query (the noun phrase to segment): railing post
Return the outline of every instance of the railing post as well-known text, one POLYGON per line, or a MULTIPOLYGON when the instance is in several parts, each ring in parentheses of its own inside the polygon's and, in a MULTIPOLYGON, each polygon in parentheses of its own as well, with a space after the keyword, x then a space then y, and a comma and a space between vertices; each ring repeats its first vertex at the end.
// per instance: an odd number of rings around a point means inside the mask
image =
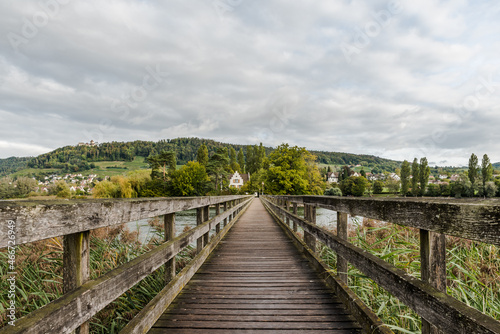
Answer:
MULTIPOLYGON (((297 204, 295 201, 293 204, 293 214, 296 215, 297 215, 297 204)), ((297 223, 294 219, 293 224, 293 231, 296 232, 298 231, 298 228, 297 223)))
MULTIPOLYGON (((224 212, 226 212, 228 208, 228 203, 226 202, 223 203, 223 208, 224 212)), ((228 219, 229 218, 225 218, 223 221, 223 227, 225 227, 227 225, 228 219)))
MULTIPOLYGON (((215 210, 216 208, 215 213, 217 217, 220 213, 220 203, 217 203, 215 208, 215 210)), ((220 230, 220 227, 221 223, 218 223, 216 226, 216 234, 219 234, 220 230)))
MULTIPOLYGON (((65 294, 79 287, 89 280, 90 243, 90 231, 85 231, 64 236, 63 239, 63 293, 65 294)), ((89 323, 85 322, 73 332, 76 334, 89 334, 89 323)))
MULTIPOLYGON (((203 222, 205 222, 209 220, 210 219, 209 214, 209 206, 204 206, 206 207, 203 207, 204 214, 203 215, 204 219, 203 222)), ((209 242, 209 235, 210 231, 209 231, 203 235, 203 247, 205 247, 209 242)))
MULTIPOLYGON (((314 205, 304 204, 304 216, 307 221, 313 224, 316 224, 316 208, 314 205)), ((308 232, 304 231, 304 241, 309 248, 314 252, 316 251, 316 238, 308 232)))
MULTIPOLYGON (((205 208, 203 207, 201 207, 196 209, 197 211, 197 226, 203 224, 205 221, 206 220, 204 215, 205 213, 205 208)), ((204 246, 204 244, 205 234, 197 239, 197 253, 200 253, 204 246)))
MULTIPOLYGON (((341 212, 337 212, 337 235, 340 239, 347 240, 348 232, 348 214, 341 212)), ((338 255, 337 256, 337 275, 339 276, 340 280, 347 284, 348 280, 348 264, 347 260, 338 255)))
MULTIPOLYGON (((164 241, 166 242, 171 240, 175 238, 175 213, 173 213, 164 215, 164 226, 165 230, 164 241)), ((175 257, 174 257, 165 263, 165 283, 167 284, 176 276, 176 272, 175 257)))
MULTIPOLYGON (((285 209, 288 213, 290 207, 290 203, 289 201, 285 201, 285 209)), ((290 220, 287 216, 286 219, 286 225, 290 227, 290 220)))
MULTIPOLYGON (((446 235, 426 230, 420 229, 420 244, 421 266, 421 280, 429 283, 438 290, 446 293, 446 242, 445 236, 446 235)), ((436 334, 441 333, 437 328, 424 319, 422 319, 422 334, 436 334)))

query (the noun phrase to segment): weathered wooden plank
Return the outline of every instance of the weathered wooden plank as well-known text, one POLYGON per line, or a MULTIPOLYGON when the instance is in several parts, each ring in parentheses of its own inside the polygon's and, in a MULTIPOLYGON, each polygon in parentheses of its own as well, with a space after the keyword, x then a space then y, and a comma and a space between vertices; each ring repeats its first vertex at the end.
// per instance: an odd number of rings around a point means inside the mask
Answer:
POLYGON ((492 244, 500 246, 500 199, 440 199, 418 198, 360 198, 325 196, 285 196, 289 201, 310 204, 315 204, 320 207, 328 209, 402 225, 431 231, 492 244))
POLYGON ((110 199, 72 200, 28 201, 19 200, 15 201, 0 201, 0 248, 7 247, 8 220, 15 220, 17 229, 16 240, 17 245, 45 239, 124 223, 163 215, 228 201, 237 198, 244 199, 252 196, 215 196, 211 197, 165 198, 110 199))
POLYGON ((263 322, 258 322, 248 321, 250 322, 239 321, 235 322, 231 321, 190 321, 186 322, 182 321, 174 321, 176 322, 159 320, 155 326, 155 328, 187 328, 194 329, 198 328, 203 329, 272 329, 277 330, 300 329, 304 330, 313 329, 329 329, 333 330, 338 329, 359 329, 359 326, 355 326, 353 321, 317 322, 273 322, 269 321, 263 322))
MULTIPOLYGON (((420 244, 421 266, 421 279, 425 282, 429 283, 440 291, 446 293, 447 276, 446 273, 446 242, 445 235, 425 230, 420 230, 420 244)), ((422 334, 438 334, 442 333, 436 327, 431 325, 427 320, 422 319, 422 334)))
MULTIPOLYGON (((157 295, 120 331, 120 334, 145 333, 154 325, 157 320, 189 281, 211 253, 235 223, 238 220, 234 220, 223 228, 222 232, 217 235, 211 242, 204 247, 190 263, 190 264, 183 269, 180 274, 157 295)), ((246 202, 242 203, 235 208, 246 207, 250 203, 252 199, 250 199, 246 202)), ((227 217, 232 211, 225 211, 223 217, 227 217)), ((225 219, 218 219, 218 224, 225 219)), ((241 213, 236 219, 243 214, 241 213)))
MULTIPOLYGON (((337 212, 337 235, 340 239, 347 240, 348 236, 348 213, 337 212)), ((348 264, 347 260, 338 255, 337 256, 337 274, 342 281, 347 284, 348 280, 348 264)))
MULTIPOLYGON (((164 217, 164 228, 165 232, 164 237, 164 242, 167 242, 175 238, 175 213, 170 214, 166 214, 164 217)), ((165 284, 167 284, 175 277, 176 273, 175 260, 175 256, 166 262, 165 267, 165 284)))
MULTIPOLYGON (((330 233, 290 213, 286 213, 292 220, 296 220, 299 225, 346 259, 378 284, 398 298, 404 303, 441 330, 446 332, 467 333, 500 333, 500 322, 497 321, 443 293, 427 283, 407 274, 403 271, 330 233)), ((275 209, 281 210, 276 205, 275 209)))
MULTIPOLYGON (((79 287, 89 280, 90 276, 90 231, 82 232, 64 236, 63 241, 63 293, 67 293, 79 287)), ((89 323, 85 322, 73 332, 76 334, 89 334, 89 323)))
MULTIPOLYGON (((58 299, 18 320, 15 327, 8 327, 8 333, 69 333, 94 315, 133 286, 149 275, 174 256, 185 247, 211 229, 232 212, 228 211, 172 240, 159 246, 153 250, 136 258, 129 262, 107 273, 95 280, 89 281, 58 299)), ((0 329, 0 333, 6 333, 7 329, 0 329)), ((241 206, 246 205, 242 202, 241 206)))
MULTIPOLYGON (((244 329, 210 329, 180 328, 176 328, 175 331, 176 334, 276 334, 277 330, 275 329, 264 330, 244 329)), ((336 330, 328 329, 309 329, 307 332, 311 334, 357 334, 361 333, 361 329, 334 329, 336 330)), ((172 329, 156 328, 152 328, 149 333, 154 334, 172 334, 173 330, 172 329)), ((286 334, 304 334, 304 329, 297 330, 291 329, 286 330, 286 334)))

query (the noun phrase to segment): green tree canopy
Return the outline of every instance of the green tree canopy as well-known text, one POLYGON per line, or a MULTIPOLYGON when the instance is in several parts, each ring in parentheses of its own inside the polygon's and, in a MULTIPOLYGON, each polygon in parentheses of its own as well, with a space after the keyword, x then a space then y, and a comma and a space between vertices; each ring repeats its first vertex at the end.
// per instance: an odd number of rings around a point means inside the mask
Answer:
POLYGON ((476 180, 478 177, 479 171, 478 160, 477 156, 473 153, 472 153, 470 159, 469 157, 468 172, 468 177, 472 185, 474 185, 476 180))
MULTIPOLYGON (((484 196, 486 196, 486 183, 492 179, 493 173, 493 167, 487 154, 484 154, 482 160, 481 168, 482 184, 482 191, 484 196)), ((491 195, 491 190, 490 193, 491 195)))
POLYGON ((228 156, 227 148, 221 147, 210 157, 207 166, 207 170, 208 174, 212 179, 214 183, 214 190, 218 191, 222 190, 223 184, 224 179, 229 175, 230 164, 230 160, 228 156))
POLYGON ((149 163, 152 170, 151 175, 152 179, 160 179, 162 174, 165 182, 167 171, 171 172, 176 170, 176 153, 173 151, 164 151, 160 153, 160 154, 148 157, 147 162, 149 163))
POLYGON ((197 152, 197 162, 204 166, 206 166, 208 162, 208 149, 206 145, 204 144, 202 144, 199 148, 197 152))
POLYGON ((414 158, 411 169, 412 177, 411 183, 412 185, 412 191, 411 191, 413 196, 417 196, 419 193, 419 189, 418 185, 420 180, 420 171, 419 164, 417 158, 414 158))
POLYGON ((420 193, 422 196, 426 193, 425 192, 428 182, 430 174, 430 168, 428 165, 427 159, 428 158, 424 157, 420 159, 419 182, 420 180, 420 193))
POLYGON ((206 172, 205 167, 198 162, 189 162, 174 173, 172 173, 170 183, 170 192, 172 196, 200 196, 205 195, 207 188, 207 182, 210 180, 206 172))
POLYGON ((318 194, 322 194, 324 190, 317 182, 322 182, 319 171, 314 163, 315 157, 304 148, 295 146, 291 147, 287 144, 281 144, 268 156, 269 168, 267 171, 266 184, 265 186, 267 191, 273 194, 287 194, 294 195, 309 194, 313 193, 318 194))
POLYGON ((410 184, 410 176, 411 170, 410 163, 406 160, 404 160, 401 167, 401 192, 403 196, 406 196, 408 192, 410 184))

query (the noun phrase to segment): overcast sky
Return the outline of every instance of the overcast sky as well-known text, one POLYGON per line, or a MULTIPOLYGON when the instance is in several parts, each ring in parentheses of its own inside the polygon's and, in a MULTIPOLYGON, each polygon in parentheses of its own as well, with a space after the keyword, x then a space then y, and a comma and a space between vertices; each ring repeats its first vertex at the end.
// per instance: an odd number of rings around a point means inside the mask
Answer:
POLYGON ((203 137, 231 143, 277 145, 284 142, 316 150, 371 154, 398 160, 427 156, 430 162, 440 165, 466 164, 471 153, 481 156, 486 152, 494 163, 500 160, 500 3, 496 1, 389 1, 251 0, 107 1, 45 0, 27 1, 1 0, 0 8, 0 157, 37 155, 59 147, 94 140, 99 142, 166 139, 181 137, 203 137))

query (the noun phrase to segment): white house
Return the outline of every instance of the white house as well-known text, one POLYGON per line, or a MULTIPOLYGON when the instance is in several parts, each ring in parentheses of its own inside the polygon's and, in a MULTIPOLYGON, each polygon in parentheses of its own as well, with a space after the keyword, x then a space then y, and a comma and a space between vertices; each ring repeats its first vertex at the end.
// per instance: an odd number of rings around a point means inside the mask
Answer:
POLYGON ((250 173, 246 174, 241 174, 241 176, 237 170, 231 177, 230 179, 229 186, 231 188, 241 188, 244 184, 250 180, 250 173))
POLYGON ((339 174, 338 172, 328 172, 327 177, 327 182, 330 183, 338 182, 338 178, 339 174))

